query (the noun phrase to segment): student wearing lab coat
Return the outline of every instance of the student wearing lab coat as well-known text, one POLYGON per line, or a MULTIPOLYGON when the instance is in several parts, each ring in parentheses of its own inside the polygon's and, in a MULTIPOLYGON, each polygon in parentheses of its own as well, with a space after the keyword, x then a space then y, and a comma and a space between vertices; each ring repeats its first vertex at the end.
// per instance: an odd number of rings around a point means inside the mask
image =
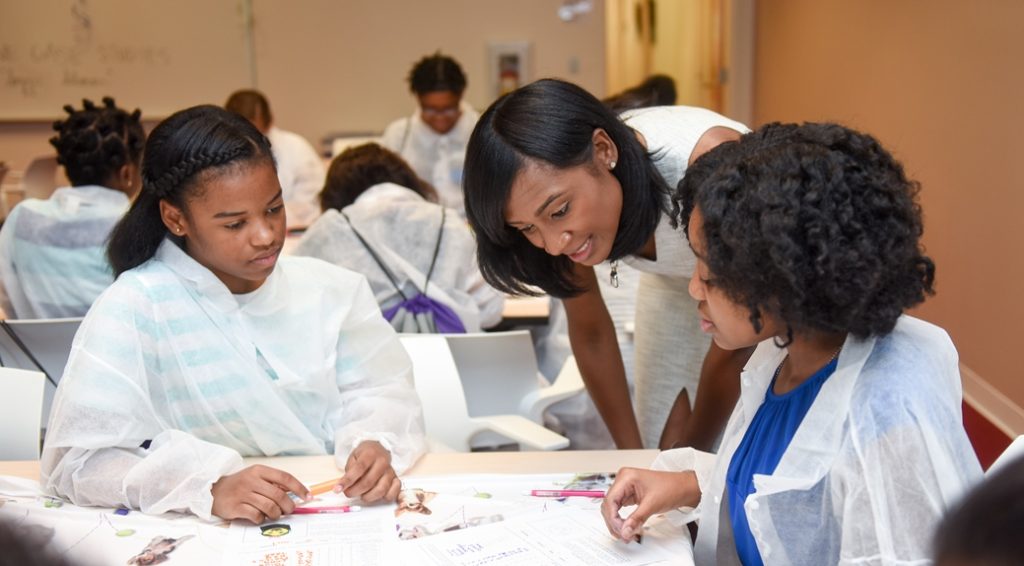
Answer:
POLYGON ((676 201, 698 264, 688 289, 698 303, 703 329, 725 350, 757 345, 741 376, 741 393, 716 456, 684 448, 663 453, 652 470, 621 469, 601 508, 611 534, 630 541, 650 515, 678 508, 698 507, 700 523, 694 551, 697 564, 880 564, 928 562, 931 532, 949 506, 980 476, 981 470, 963 428, 957 353, 945 331, 902 313, 932 293, 935 266, 919 247, 922 227, 916 184, 906 179, 902 167, 873 138, 833 124, 771 125, 713 150, 696 162, 680 185, 676 201), (632 503, 638 507, 624 520, 618 510, 632 503))
POLYGON ((270 141, 279 179, 284 196, 289 228, 304 228, 313 222, 319 213, 317 195, 324 181, 325 169, 321 158, 309 142, 301 135, 276 127, 267 97, 258 90, 240 90, 233 93, 225 104, 225 108, 250 120, 270 141))
POLYGON ((100 107, 85 99, 81 110, 65 105, 68 117, 53 124, 58 134, 49 141, 56 148, 58 161, 64 168, 72 187, 59 188, 47 199, 26 199, 12 210, 0 230, 0 302, 9 318, 54 318, 83 316, 96 298, 114 279, 104 254, 107 237, 128 208, 130 199, 141 186, 140 167, 145 134, 141 125, 139 109, 130 113, 118 107, 112 98, 106 97, 100 107))
POLYGON ((286 231, 282 194, 266 138, 246 119, 214 106, 198 106, 174 114, 155 128, 145 151, 142 193, 112 235, 108 253, 118 280, 101 296, 82 323, 55 400, 42 460, 42 484, 48 492, 81 505, 136 508, 148 513, 191 512, 201 517, 242 518, 257 523, 292 512, 294 504, 287 492, 306 497, 307 489, 289 473, 263 466, 244 467, 241 457, 333 454, 342 474, 339 485, 346 495, 369 501, 396 499, 400 486, 397 474, 407 469, 424 449, 422 412, 411 381, 411 363, 390 326, 381 315, 363 276, 311 258, 278 258, 286 231))
POLYGON ((442 226, 442 206, 435 203, 436 193, 394 152, 372 143, 349 148, 333 160, 320 198, 324 212, 304 234, 294 253, 318 258, 362 274, 366 277, 379 305, 385 310, 403 300, 394 283, 409 297, 425 291, 427 296, 450 307, 459 318, 466 332, 476 332, 500 323, 505 296, 484 282, 475 261, 476 245, 469 228, 454 210, 448 209, 442 226), (393 284, 367 249, 368 245, 396 279, 393 284))
POLYGON ((419 176, 429 182, 438 191, 440 203, 465 215, 461 184, 466 144, 480 115, 462 99, 467 83, 463 70, 455 60, 438 52, 419 60, 411 70, 408 79, 411 91, 417 99, 417 107, 411 116, 399 119, 387 126, 380 141, 383 146, 401 155, 419 176))

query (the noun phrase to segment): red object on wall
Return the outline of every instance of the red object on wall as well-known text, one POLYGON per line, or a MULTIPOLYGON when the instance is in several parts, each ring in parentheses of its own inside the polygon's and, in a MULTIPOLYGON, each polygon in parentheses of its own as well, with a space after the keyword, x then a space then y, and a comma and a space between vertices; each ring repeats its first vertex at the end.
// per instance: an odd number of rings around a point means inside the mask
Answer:
POLYGON ((971 406, 965 401, 963 405, 963 416, 964 426, 977 456, 982 466, 986 470, 1011 443, 1012 439, 971 406))

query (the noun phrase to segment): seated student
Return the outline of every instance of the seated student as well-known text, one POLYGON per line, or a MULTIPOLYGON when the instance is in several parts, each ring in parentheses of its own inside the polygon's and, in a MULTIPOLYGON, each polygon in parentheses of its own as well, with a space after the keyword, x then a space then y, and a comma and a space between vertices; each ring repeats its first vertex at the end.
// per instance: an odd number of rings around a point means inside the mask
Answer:
POLYGON ((630 541, 650 515, 681 507, 699 507, 700 524, 695 544, 696 564, 884 564, 928 561, 931 530, 945 511, 982 473, 962 425, 960 380, 956 350, 944 330, 902 313, 932 293, 934 263, 920 251, 922 227, 916 184, 907 180, 901 165, 871 137, 833 124, 772 125, 714 149, 695 163, 680 184, 676 205, 698 263, 688 289, 697 301, 703 328, 725 350, 758 345, 741 376, 741 396, 728 424, 717 456, 686 449, 664 452, 656 467, 666 471, 622 469, 601 509, 612 535, 630 541), (626 520, 619 516, 620 508, 632 504, 639 505, 626 520))
POLYGON ((319 213, 317 194, 324 181, 325 169, 321 158, 306 139, 295 133, 283 130, 275 126, 269 103, 261 92, 254 90, 240 90, 233 93, 226 102, 225 108, 248 119, 269 139, 277 169, 277 173, 284 196, 289 228, 304 228, 313 222, 319 213))
POLYGON ((114 279, 104 254, 106 241, 112 229, 128 208, 130 199, 139 189, 141 182, 139 171, 145 136, 137 109, 131 113, 117 107, 113 99, 106 96, 101 107, 85 99, 81 111, 65 105, 68 119, 53 123, 58 135, 50 140, 72 186, 57 189, 48 199, 26 199, 13 209, 0 230, 0 301, 9 318, 54 318, 83 316, 96 298, 114 279))
POLYGON ((464 217, 462 176, 466 145, 480 115, 462 99, 467 82, 461 67, 455 60, 438 52, 419 60, 411 70, 408 79, 412 93, 417 97, 418 106, 411 116, 396 120, 385 129, 381 141, 383 146, 401 155, 418 175, 433 185, 438 191, 441 204, 456 210, 464 217))
POLYGON ((436 197, 433 189, 422 181, 398 155, 373 143, 349 148, 331 162, 326 183, 320 196, 324 213, 304 234, 294 253, 316 257, 363 274, 368 280, 378 303, 385 312, 402 300, 395 282, 408 298, 422 292, 452 309, 461 321, 465 331, 474 332, 494 326, 501 320, 505 296, 485 283, 476 265, 474 240, 468 227, 456 213, 450 210, 442 218, 443 207, 432 202, 436 197), (381 268, 378 260, 384 264, 388 273, 381 268), (389 272, 395 279, 394 284, 388 277, 389 272))
POLYGON ((961 502, 956 505, 944 519, 934 535, 935 563, 939 566, 1018 566, 1024 563, 1024 543, 1020 540, 1021 528, 1024 523, 1024 456, 1009 461, 998 470, 990 469, 985 481, 967 494, 961 502))
POLYGON ((307 489, 288 473, 263 466, 243 467, 241 456, 333 455, 344 472, 339 484, 347 495, 369 502, 398 497, 398 474, 414 463, 424 446, 422 411, 411 382, 411 363, 394 332, 381 316, 363 276, 311 258, 278 258, 286 232, 282 195, 267 140, 249 121, 215 106, 198 106, 173 114, 154 129, 145 150, 142 192, 112 234, 108 254, 117 278, 84 319, 55 399, 41 465, 44 490, 80 505, 125 506, 149 513, 190 512, 202 517, 243 518, 258 523, 293 511, 287 491, 305 497, 307 489))

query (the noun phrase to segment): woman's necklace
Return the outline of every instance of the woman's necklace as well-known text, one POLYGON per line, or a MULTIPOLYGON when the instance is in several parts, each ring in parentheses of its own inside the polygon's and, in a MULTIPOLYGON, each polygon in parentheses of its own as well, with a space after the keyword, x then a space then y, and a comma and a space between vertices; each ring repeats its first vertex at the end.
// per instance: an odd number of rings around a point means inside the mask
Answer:
MULTIPOLYGON (((777 384, 777 381, 782 369, 789 357, 788 353, 777 367, 774 374, 772 382, 777 384)), ((821 367, 826 367, 837 359, 841 351, 843 346, 841 344, 830 357, 828 361, 821 367)))

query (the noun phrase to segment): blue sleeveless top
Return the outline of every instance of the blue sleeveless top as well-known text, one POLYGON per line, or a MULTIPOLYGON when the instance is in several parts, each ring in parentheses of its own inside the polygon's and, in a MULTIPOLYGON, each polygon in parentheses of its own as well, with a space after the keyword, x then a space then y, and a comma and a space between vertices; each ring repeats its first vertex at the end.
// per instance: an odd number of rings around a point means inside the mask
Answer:
POLYGON ((730 462, 727 474, 728 506, 738 555, 744 566, 763 565, 755 540, 750 530, 743 504, 749 495, 754 492, 753 474, 771 475, 774 471, 803 419, 827 378, 836 370, 838 360, 834 359, 793 390, 781 395, 774 394, 773 390, 778 370, 766 392, 764 402, 758 409, 730 462))

